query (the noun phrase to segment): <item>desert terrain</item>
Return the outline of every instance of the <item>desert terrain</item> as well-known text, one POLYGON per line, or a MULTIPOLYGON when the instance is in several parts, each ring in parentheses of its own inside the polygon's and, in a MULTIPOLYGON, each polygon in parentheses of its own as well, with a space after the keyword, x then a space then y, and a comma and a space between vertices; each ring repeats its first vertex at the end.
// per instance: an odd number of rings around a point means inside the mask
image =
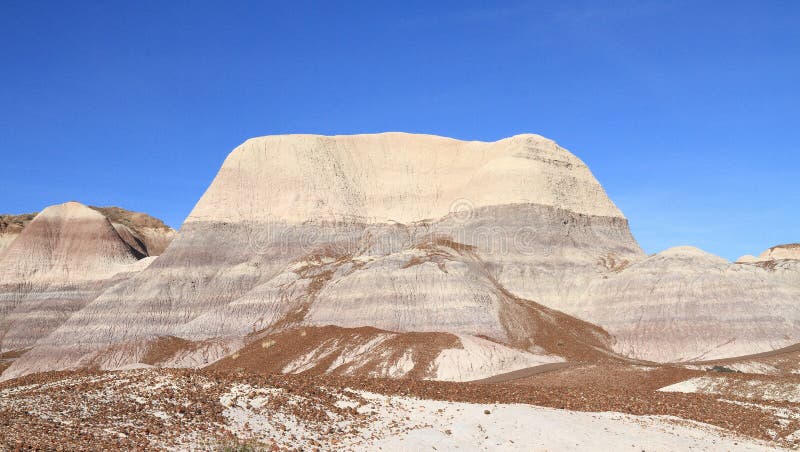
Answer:
POLYGON ((800 244, 784 244, 731 261, 683 243, 650 256, 639 247, 626 218, 581 159, 546 137, 525 133, 494 142, 464 141, 429 135, 385 133, 365 135, 280 135, 249 139, 232 151, 178 232, 152 216, 115 207, 91 207, 75 201, 43 208, 40 213, 0 216, 0 449, 15 450, 773 450, 800 448, 800 244))

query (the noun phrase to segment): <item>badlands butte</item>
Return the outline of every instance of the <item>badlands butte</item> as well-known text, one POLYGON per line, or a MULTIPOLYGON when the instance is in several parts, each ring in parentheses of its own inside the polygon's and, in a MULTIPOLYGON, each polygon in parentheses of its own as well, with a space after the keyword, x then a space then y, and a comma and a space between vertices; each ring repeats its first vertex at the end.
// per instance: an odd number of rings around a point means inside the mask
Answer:
MULTIPOLYGON (((0 377, 1 383, 0 424, 52 432, 52 414, 27 412, 16 388, 23 383, 85 387, 88 375, 118 375, 122 380, 206 378, 223 385, 238 378, 300 378, 325 387, 358 387, 393 397, 399 394, 471 402, 520 402, 583 411, 621 411, 636 415, 669 415, 710 424, 766 442, 757 447, 791 446, 800 436, 800 245, 782 245, 733 262, 685 245, 647 256, 637 243, 624 216, 581 160, 549 139, 526 133, 495 142, 464 141, 428 135, 386 133, 348 136, 287 135, 252 138, 233 150, 178 232, 145 214, 68 202, 30 215, 0 216, 0 377), (189 368, 195 371, 159 370, 155 368, 189 368), (393 382, 407 382, 405 393, 393 382)), ((148 447, 184 447, 198 436, 166 440, 149 429, 123 432, 107 424, 90 432, 92 441, 148 447)), ((240 439, 258 434, 233 427, 231 411, 208 421, 240 439)), ((317 437, 308 441, 275 434, 264 440, 280 445, 335 446, 317 437)), ((291 380, 259 380, 261 385, 296 385, 291 380)), ((25 441, 7 432, 5 441, 25 441)))

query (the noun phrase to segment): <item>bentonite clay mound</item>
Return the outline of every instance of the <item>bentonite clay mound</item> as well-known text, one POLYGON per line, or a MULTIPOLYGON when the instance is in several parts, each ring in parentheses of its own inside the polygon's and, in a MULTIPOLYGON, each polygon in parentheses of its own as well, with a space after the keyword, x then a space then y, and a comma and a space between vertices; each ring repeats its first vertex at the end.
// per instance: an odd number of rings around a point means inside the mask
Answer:
POLYGON ((751 264, 734 263, 692 247, 678 247, 664 251, 591 283, 584 296, 582 311, 578 315, 604 327, 616 340, 614 351, 636 358, 661 362, 683 362, 727 358, 780 349, 800 342, 800 262, 778 262, 768 267, 751 264))
POLYGON ((585 333, 543 323, 534 341, 541 337, 542 350, 539 354, 513 348, 484 338, 446 333, 431 333, 419 332, 395 333, 370 327, 352 328, 328 327, 302 327, 279 332, 253 334, 248 345, 208 367, 219 370, 239 370, 263 374, 280 373, 299 373, 422 379, 470 381, 521 368, 530 368, 563 361, 564 355, 570 359, 622 361, 602 347, 582 342, 587 339, 585 333))
POLYGON ((138 249, 130 244, 137 240, 133 234, 123 236, 111 220, 100 212, 76 202, 48 207, 28 222, 26 218, 7 223, 6 230, 17 227, 19 234, 0 254, 0 352, 27 349, 54 330, 71 315, 78 311, 100 293, 146 267, 153 260, 148 255, 146 248, 138 249))
MULTIPOLYGON (((107 217, 123 239, 142 256, 159 256, 175 236, 176 231, 156 218, 144 213, 130 211, 119 207, 105 207, 89 206, 107 217)), ((0 252, 10 244, 35 217, 37 213, 14 215, 0 215, 0 252)))

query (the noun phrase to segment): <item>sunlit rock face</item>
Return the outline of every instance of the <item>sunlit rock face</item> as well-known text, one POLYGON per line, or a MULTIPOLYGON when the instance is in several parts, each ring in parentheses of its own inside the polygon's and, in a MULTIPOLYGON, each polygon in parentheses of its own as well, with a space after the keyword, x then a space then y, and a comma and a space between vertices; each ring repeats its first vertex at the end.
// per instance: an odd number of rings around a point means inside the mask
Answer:
MULTIPOLYGON (((397 332, 433 331, 480 336, 539 355, 551 353, 536 345, 535 321, 526 304, 569 312, 591 279, 645 257, 628 230, 628 223, 583 162, 553 142, 537 135, 521 135, 495 142, 468 142, 435 136, 390 133, 384 134, 328 137, 307 135, 273 136, 248 140, 230 154, 212 183, 182 227, 179 235, 153 265, 124 283, 111 287, 6 371, 6 377, 36 370, 68 368, 81 365, 104 349, 169 335, 195 340, 223 337, 243 337, 258 331, 274 331, 306 325, 371 326, 397 332)), ((607 339, 602 331, 585 324, 585 341, 600 343, 607 339)), ((138 358, 132 353, 128 360, 115 358, 113 365, 130 364, 138 358)))
MULTIPOLYGON (((0 351, 20 350, 33 346, 35 342, 51 332, 105 289, 146 267, 152 259, 147 257, 147 249, 135 249, 121 236, 113 223, 100 212, 75 201, 47 208, 19 228, 18 237, 0 252, 0 351)), ((127 238, 132 241, 139 240, 132 231, 127 238)))
POLYGON ((771 248, 762 253, 760 257, 763 260, 780 260, 785 259, 796 260, 800 260, 800 244, 786 244, 784 245, 779 245, 771 248))

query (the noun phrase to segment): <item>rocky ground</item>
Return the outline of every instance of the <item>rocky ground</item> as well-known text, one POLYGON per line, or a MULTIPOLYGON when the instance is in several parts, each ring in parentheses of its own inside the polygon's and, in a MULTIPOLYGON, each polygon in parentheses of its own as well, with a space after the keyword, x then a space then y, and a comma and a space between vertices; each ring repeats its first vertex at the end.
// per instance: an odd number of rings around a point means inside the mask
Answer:
POLYGON ((202 370, 143 369, 117 372, 46 373, 0 383, 0 449, 7 450, 188 450, 221 450, 234 445, 251 445, 264 450, 364 449, 471 450, 598 450, 763 450, 800 447, 800 404, 790 389, 797 378, 663 367, 605 365, 572 365, 498 384, 458 383, 300 375, 257 375, 249 373, 202 370), (770 392, 770 398, 736 390, 779 380, 787 392, 770 392), (697 378, 726 379, 725 391, 686 382, 697 378), (672 392, 677 383, 684 392, 672 392))

